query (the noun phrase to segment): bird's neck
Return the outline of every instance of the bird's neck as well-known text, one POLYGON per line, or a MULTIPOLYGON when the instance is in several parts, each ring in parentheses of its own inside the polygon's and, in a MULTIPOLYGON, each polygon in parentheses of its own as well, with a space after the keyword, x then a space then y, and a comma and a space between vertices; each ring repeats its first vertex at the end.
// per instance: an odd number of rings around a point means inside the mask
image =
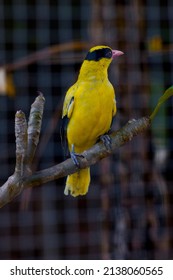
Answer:
POLYGON ((108 79, 107 67, 102 63, 89 61, 84 61, 81 67, 79 74, 78 80, 86 81, 95 80, 93 81, 99 80, 97 81, 101 80, 102 81, 108 79))

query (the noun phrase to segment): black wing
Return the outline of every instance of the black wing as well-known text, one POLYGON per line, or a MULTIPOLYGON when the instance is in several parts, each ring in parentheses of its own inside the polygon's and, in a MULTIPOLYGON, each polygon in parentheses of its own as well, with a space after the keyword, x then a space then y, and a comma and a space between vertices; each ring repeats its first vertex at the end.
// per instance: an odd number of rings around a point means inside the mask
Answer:
POLYGON ((74 96, 72 95, 73 91, 69 96, 68 94, 68 98, 67 100, 65 99, 65 105, 66 103, 65 110, 65 111, 61 121, 60 131, 61 139, 61 143, 64 150, 64 154, 65 158, 69 156, 68 146, 67 135, 67 128, 69 120, 73 111, 74 101, 74 96), (68 100, 69 102, 69 103, 66 101, 68 100), (70 97, 72 98, 69 98, 70 97))
POLYGON ((69 155, 68 147, 67 136, 67 128, 69 120, 67 116, 64 116, 61 120, 60 132, 61 140, 61 144, 63 148, 64 152, 64 156, 66 159, 69 155))

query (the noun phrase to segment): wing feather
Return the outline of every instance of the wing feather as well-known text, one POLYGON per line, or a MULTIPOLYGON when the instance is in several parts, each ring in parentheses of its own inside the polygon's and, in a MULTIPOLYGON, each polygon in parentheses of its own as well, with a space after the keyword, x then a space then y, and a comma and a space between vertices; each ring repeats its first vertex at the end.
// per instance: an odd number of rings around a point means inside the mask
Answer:
POLYGON ((69 120, 72 114, 74 106, 74 95, 76 86, 74 84, 67 92, 65 98, 63 106, 62 118, 61 123, 60 132, 61 138, 61 142, 64 152, 64 156, 66 157, 69 155, 68 150, 67 132, 67 128, 68 126, 69 120))

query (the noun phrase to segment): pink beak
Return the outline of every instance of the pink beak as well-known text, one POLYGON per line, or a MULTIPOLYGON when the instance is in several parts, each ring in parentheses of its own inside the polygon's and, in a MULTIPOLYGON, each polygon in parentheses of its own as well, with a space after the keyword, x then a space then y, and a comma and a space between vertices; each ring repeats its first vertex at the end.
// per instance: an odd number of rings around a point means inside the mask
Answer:
POLYGON ((112 57, 113 59, 118 56, 120 56, 124 54, 122 51, 116 50, 112 50, 112 57))

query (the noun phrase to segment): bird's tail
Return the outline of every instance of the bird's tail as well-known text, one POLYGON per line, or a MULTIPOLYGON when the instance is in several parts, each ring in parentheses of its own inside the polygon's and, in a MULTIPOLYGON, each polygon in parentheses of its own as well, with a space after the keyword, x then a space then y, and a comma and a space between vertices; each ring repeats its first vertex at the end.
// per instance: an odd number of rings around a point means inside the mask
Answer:
POLYGON ((75 197, 80 195, 84 195, 88 192, 88 188, 90 183, 90 168, 85 168, 87 169, 81 169, 77 172, 68 176, 66 182, 66 184, 64 192, 65 195, 68 195, 69 193, 69 191, 71 195, 75 197))

